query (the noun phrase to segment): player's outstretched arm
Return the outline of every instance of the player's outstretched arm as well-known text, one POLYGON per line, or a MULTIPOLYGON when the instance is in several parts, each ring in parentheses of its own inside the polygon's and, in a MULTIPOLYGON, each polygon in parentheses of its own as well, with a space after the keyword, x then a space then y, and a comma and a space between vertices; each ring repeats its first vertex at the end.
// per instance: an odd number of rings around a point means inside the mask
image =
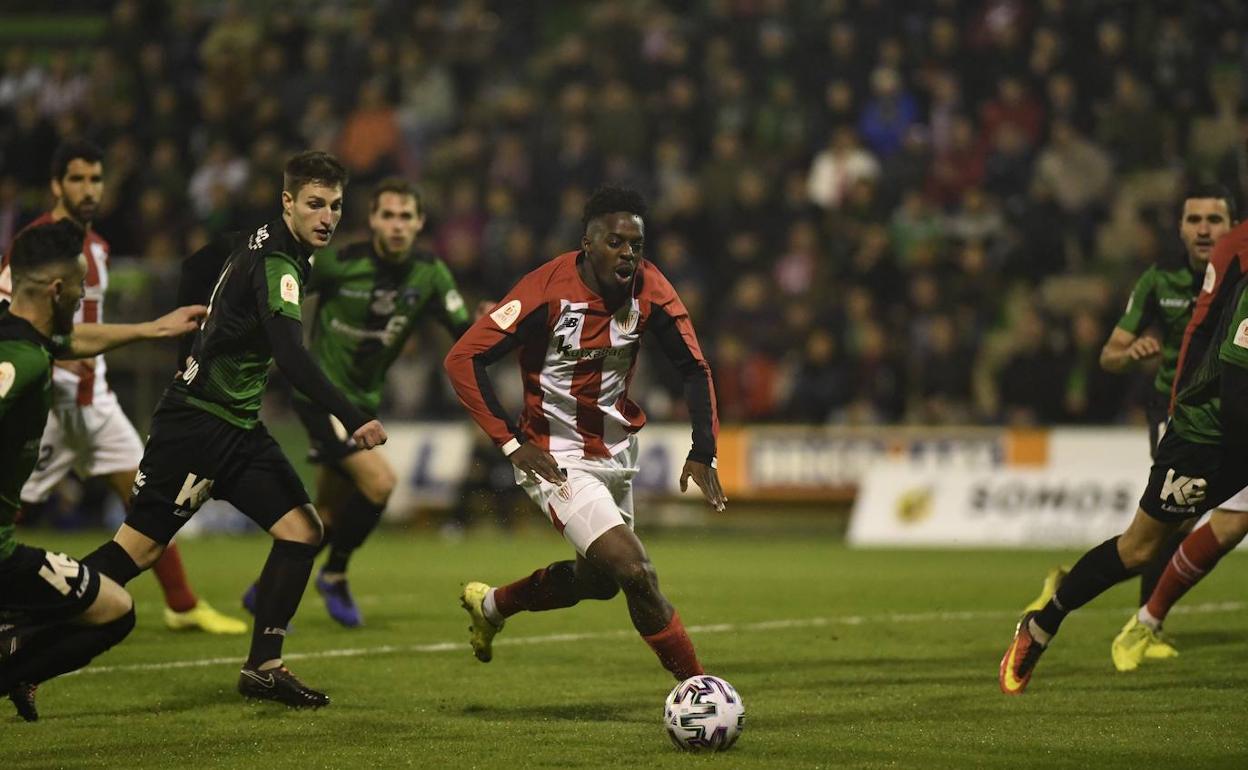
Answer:
POLYGON ((327 378, 302 345, 302 324, 286 315, 272 315, 265 322, 265 331, 275 363, 292 385, 318 405, 327 410, 341 421, 361 448, 370 449, 385 443, 387 436, 380 422, 366 414, 347 399, 327 378))
POLYGON ((66 353, 62 358, 87 358, 130 343, 147 340, 174 338, 194 332, 208 309, 202 305, 188 305, 177 309, 155 320, 136 324, 75 324, 66 353))
POLYGON ((687 491, 688 482, 691 478, 702 492, 706 500, 718 511, 723 511, 727 501, 714 462, 709 465, 690 459, 685 462, 679 482, 681 492, 687 491))

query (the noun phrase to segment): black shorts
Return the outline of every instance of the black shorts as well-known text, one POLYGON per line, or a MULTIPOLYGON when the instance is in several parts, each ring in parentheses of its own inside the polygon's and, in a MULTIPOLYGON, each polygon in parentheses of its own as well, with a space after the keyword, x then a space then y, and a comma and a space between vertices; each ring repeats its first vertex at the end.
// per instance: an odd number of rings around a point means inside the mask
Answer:
POLYGON ((293 397, 292 402, 293 408, 308 434, 310 442, 308 460, 313 463, 332 465, 360 450, 346 433, 345 427, 328 412, 321 407, 299 397, 293 397))
POLYGON ((1230 447, 1188 441, 1172 430, 1167 430, 1157 447, 1147 486, 1139 505, 1148 515, 1161 521, 1176 522, 1199 516, 1230 498, 1248 485, 1248 448, 1241 446, 1230 447))
POLYGON ((19 544, 12 555, 0 563, 0 620, 21 625, 43 625, 69 621, 85 612, 96 601, 100 588, 100 577, 96 571, 61 553, 50 553, 39 548, 19 544))
POLYGON ((301 480, 263 423, 247 430, 192 406, 163 399, 153 416, 151 431, 135 483, 135 497, 126 524, 160 543, 168 543, 184 523, 209 499, 213 498, 229 502, 267 531, 288 511, 311 502, 301 480))
POLYGON ((1145 412, 1148 423, 1150 458, 1156 459, 1156 451, 1166 427, 1169 416, 1169 406, 1170 398, 1168 393, 1164 394, 1153 389, 1145 405, 1145 412))

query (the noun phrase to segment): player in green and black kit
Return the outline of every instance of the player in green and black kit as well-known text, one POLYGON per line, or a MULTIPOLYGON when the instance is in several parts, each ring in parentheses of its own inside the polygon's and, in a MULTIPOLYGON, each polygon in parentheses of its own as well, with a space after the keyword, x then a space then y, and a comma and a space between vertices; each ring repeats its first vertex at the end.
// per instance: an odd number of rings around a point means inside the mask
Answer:
MULTIPOLYGON (((472 320, 449 269, 439 258, 414 246, 426 220, 419 193, 408 180, 393 178, 382 181, 372 194, 369 223, 373 238, 338 250, 317 253, 306 291, 318 296, 309 349, 329 379, 362 411, 377 413, 387 372, 422 319, 434 318, 457 339, 469 326, 472 320)), ((318 465, 316 506, 326 523, 326 543, 331 551, 315 582, 331 616, 345 627, 361 626, 362 616, 349 590, 346 575, 348 561, 377 524, 396 483, 395 473, 380 452, 360 452, 343 425, 322 407, 296 394, 293 404, 311 439, 310 459, 318 465)), ((254 606, 254 585, 244 597, 244 606, 254 606)))
POLYGON ((321 152, 296 154, 286 165, 282 196, 283 216, 256 229, 233 248, 215 284, 205 319, 180 375, 166 390, 153 417, 151 432, 135 483, 136 491, 132 510, 114 538, 83 560, 123 584, 151 565, 184 522, 211 496, 230 502, 275 537, 259 581, 251 649, 237 686, 245 697, 277 700, 291 706, 327 706, 329 697, 304 685, 283 665, 281 653, 287 626, 298 606, 322 538, 322 525, 297 474, 257 416, 271 365, 274 361, 291 383, 340 419, 357 445, 366 450, 386 442, 382 425, 345 398, 326 378, 302 346, 301 301, 313 250, 327 246, 341 216, 346 171, 333 157, 321 152))
MULTIPOLYGON (((1150 456, 1154 455, 1168 418, 1170 396, 1185 332, 1203 282, 1214 244, 1233 224, 1233 203, 1225 189, 1215 185, 1195 187, 1186 193, 1181 204, 1178 235, 1184 249, 1183 253, 1167 257, 1145 271, 1134 286, 1123 314, 1102 349, 1099 363, 1107 372, 1122 373, 1145 362, 1159 361, 1146 411, 1150 434, 1150 456)), ((1140 571, 1140 606, 1148 601, 1169 560, 1184 538, 1185 532, 1179 532, 1163 545, 1156 558, 1140 571)), ((1045 605, 1065 575, 1065 570, 1055 567, 1047 574, 1042 592, 1025 610, 1035 610, 1045 605)), ((1155 658, 1172 657, 1178 653, 1170 643, 1154 632, 1146 642, 1147 656, 1155 658)), ((1122 660, 1121 654, 1114 653, 1116 665, 1122 660)))
POLYGON ((75 329, 73 320, 83 295, 87 264, 82 252, 84 233, 70 220, 30 228, 18 236, 12 247, 13 302, 0 304, 0 611, 0 693, 6 694, 26 721, 36 721, 35 688, 43 681, 79 668, 126 637, 135 624, 132 598, 118 583, 65 555, 17 543, 14 522, 21 504, 20 491, 35 466, 52 398, 51 364, 54 358, 86 358, 132 341, 181 335, 193 331, 205 308, 182 308, 152 323, 115 325, 83 324, 75 329))
MULTIPOLYGON (((1222 511, 1244 516, 1248 506, 1233 503, 1248 484, 1248 279, 1240 280, 1219 324, 1219 333, 1201 361, 1184 365, 1198 366, 1177 395, 1167 427, 1156 448, 1150 476, 1134 519, 1122 535, 1112 538, 1084 554, 1043 607, 1023 615, 1000 667, 1000 683, 1004 692, 1018 695, 1027 685, 1035 665, 1067 614, 1143 569, 1182 525, 1221 504, 1222 511)), ((1210 207, 1230 226, 1234 209, 1224 191, 1210 207)), ((1185 202, 1185 220, 1208 196, 1195 202, 1190 195, 1185 202)))

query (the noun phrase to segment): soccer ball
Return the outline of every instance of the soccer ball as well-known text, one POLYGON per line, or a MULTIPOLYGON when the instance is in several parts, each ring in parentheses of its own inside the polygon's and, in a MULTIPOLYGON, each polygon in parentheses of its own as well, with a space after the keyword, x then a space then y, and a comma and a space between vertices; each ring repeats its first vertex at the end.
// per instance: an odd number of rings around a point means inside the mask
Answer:
POLYGON ((734 687, 725 680, 709 675, 698 675, 682 681, 668 695, 665 703, 664 720, 668 734, 678 748, 691 751, 720 751, 729 749, 737 740, 744 726, 745 714, 743 702, 734 687))

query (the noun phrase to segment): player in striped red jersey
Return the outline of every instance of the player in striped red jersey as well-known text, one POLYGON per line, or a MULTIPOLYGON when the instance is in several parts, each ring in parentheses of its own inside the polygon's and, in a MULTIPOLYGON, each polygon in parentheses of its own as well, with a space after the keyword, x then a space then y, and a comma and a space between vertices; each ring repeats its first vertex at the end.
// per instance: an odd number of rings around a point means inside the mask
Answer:
POLYGON ((623 591, 633 624, 668 671, 680 680, 704 672, 678 614, 659 590, 656 573, 633 529, 632 477, 637 471, 637 433, 645 423, 645 414, 627 395, 643 334, 654 338, 681 373, 692 424, 692 447, 679 479, 682 492, 692 477, 711 506, 722 511, 726 502, 716 469, 717 416, 712 378, 684 304, 657 267, 643 258, 645 200, 635 191, 607 187, 596 191, 586 203, 581 250, 562 254, 522 278, 489 314, 477 320, 453 347, 444 362, 452 384, 470 414, 514 464, 517 481, 577 552, 575 560, 559 561, 498 589, 476 581, 466 585, 460 601, 472 617, 472 648, 483 663, 492 659, 492 639, 512 614, 569 607, 584 599, 608 600, 623 591), (489 365, 517 349, 524 389, 524 409, 518 424, 502 409, 486 371, 489 365))
MULTIPOLYGON (((38 464, 20 492, 24 505, 44 503, 56 485, 72 470, 84 477, 101 477, 129 508, 135 475, 143 454, 143 443, 108 386, 103 354, 87 360, 56 362, 53 372, 53 403, 41 441, 38 464)), ((83 300, 74 318, 75 324, 103 322, 103 302, 108 287, 109 245, 91 226, 103 194, 103 152, 88 141, 71 141, 59 146, 53 156, 49 186, 55 199, 54 207, 28 225, 26 229, 68 218, 84 230, 83 252, 87 263, 83 300)), ((172 629, 197 628, 214 633, 241 634, 247 631, 247 624, 222 614, 197 597, 189 584, 178 549, 172 545, 154 569, 166 599, 165 623, 172 629)), ((0 259, 0 299, 9 299, 12 284, 7 255, 0 259)))

